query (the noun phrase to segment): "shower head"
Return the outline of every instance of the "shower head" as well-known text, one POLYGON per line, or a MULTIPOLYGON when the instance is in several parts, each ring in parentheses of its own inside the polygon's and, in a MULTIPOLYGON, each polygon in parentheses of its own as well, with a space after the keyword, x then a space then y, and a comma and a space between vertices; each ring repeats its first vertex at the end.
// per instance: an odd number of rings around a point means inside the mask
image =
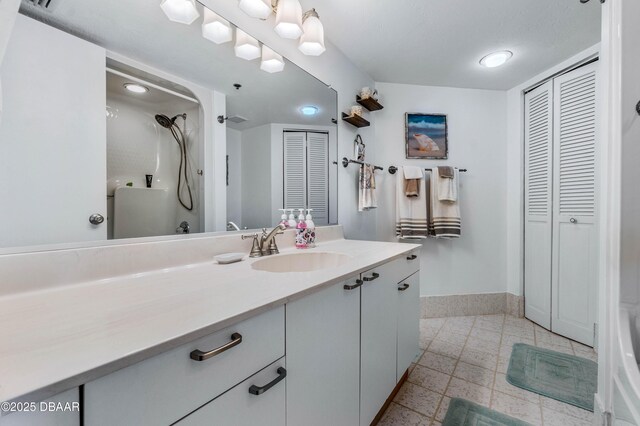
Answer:
POLYGON ((167 128, 168 129, 172 127, 174 123, 175 117, 172 119, 163 114, 156 114, 155 117, 156 121, 163 127, 167 128))

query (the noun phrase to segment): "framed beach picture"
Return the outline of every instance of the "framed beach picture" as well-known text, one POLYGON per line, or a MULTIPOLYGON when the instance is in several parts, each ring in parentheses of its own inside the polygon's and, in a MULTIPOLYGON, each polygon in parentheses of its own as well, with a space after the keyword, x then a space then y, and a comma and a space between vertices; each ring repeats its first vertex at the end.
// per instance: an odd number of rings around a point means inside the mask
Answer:
POLYGON ((448 139, 447 116, 442 114, 406 113, 405 134, 406 159, 448 159, 448 139))

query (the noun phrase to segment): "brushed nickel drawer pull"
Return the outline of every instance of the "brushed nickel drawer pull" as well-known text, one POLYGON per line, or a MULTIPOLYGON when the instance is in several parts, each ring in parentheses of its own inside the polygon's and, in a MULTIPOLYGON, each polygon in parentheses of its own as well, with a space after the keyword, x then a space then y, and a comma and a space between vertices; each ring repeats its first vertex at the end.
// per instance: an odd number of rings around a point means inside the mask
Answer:
POLYGON ((345 284, 343 288, 345 289, 343 290, 353 290, 358 288, 363 285, 363 281, 358 279, 356 280, 356 284, 351 285, 345 284))
POLYGON ((417 255, 413 254, 409 256, 405 259, 410 260, 415 260, 417 257, 417 255))
POLYGON ((367 281, 372 281, 380 277, 380 275, 379 274, 374 272, 371 277, 363 277, 363 280, 369 282, 367 281))
POLYGON ((231 341, 215 349, 205 352, 196 349, 190 353, 190 359, 197 361, 203 361, 209 359, 234 347, 238 345, 242 342, 242 336, 238 333, 233 333, 231 336, 231 341))
POLYGON ((398 291, 403 291, 407 290, 410 286, 410 284, 406 283, 405 283, 400 287, 398 287, 398 291))
POLYGON ((255 385, 250 386, 249 393, 255 395, 260 395, 264 393, 268 390, 286 377, 287 373, 286 369, 280 366, 277 370, 278 375, 275 379, 264 386, 260 387, 255 385))

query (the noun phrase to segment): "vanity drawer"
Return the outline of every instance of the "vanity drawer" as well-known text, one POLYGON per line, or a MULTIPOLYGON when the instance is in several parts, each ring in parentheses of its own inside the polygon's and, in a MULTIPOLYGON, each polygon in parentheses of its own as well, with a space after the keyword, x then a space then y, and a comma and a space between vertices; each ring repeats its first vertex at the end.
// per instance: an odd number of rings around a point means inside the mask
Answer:
POLYGON ((86 384, 84 406, 85 424, 89 426, 123 424, 148 425, 171 424, 280 358, 284 356, 284 307, 279 307, 208 336, 156 356, 86 384), (203 355, 202 352, 211 351, 220 348, 217 354, 203 355), (199 355, 206 359, 194 360, 199 355))
POLYGON ((362 273, 362 277, 365 282, 372 279, 376 280, 376 275, 389 281, 394 283, 398 283, 408 277, 420 270, 420 263, 419 250, 414 250, 414 251, 401 257, 362 273))
POLYGON ((175 426, 197 426, 208 425, 225 426, 248 425, 281 426, 285 425, 286 404, 285 400, 286 378, 285 359, 282 358, 197 410, 178 422, 175 426))

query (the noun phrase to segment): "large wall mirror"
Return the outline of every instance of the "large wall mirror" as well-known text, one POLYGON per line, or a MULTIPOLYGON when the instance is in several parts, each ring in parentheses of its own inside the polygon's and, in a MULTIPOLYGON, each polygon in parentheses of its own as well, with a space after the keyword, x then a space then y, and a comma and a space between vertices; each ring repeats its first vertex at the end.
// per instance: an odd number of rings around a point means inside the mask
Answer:
POLYGON ((316 225, 337 224, 337 92, 285 59, 275 69, 261 66, 261 59, 245 60, 234 49, 237 30, 231 42, 216 44, 202 36, 202 20, 207 9, 198 4, 201 17, 189 26, 169 21, 155 1, 126 2, 74 0, 35 2, 24 0, 0 72, 3 90, 3 111, 0 133, 1 222, 8 228, 0 239, 0 251, 6 252, 18 247, 111 240, 217 231, 233 231, 273 226, 281 219, 281 209, 312 209, 316 225), (218 205, 226 202, 226 217, 212 219, 218 205), (140 29, 155 28, 150 34, 140 29))

